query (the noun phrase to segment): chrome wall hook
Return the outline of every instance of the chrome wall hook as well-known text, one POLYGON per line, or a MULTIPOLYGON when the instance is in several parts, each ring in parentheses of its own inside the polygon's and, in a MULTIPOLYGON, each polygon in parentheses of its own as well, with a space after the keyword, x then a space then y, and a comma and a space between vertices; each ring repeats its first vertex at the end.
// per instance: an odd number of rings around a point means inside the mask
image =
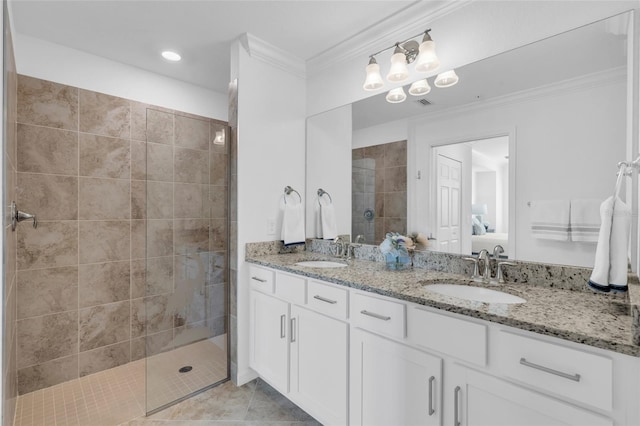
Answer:
POLYGON ((29 214, 25 212, 18 210, 15 201, 12 201, 10 208, 11 224, 12 231, 15 231, 17 224, 21 222, 29 219, 33 220, 33 228, 37 228, 37 218, 35 214, 29 214))

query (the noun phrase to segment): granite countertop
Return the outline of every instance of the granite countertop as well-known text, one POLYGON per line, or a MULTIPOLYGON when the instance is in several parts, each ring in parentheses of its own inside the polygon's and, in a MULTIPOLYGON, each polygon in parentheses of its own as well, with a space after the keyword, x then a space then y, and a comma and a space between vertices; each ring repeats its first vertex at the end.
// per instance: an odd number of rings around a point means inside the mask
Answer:
MULTIPOLYGON (((338 260, 332 257, 313 252, 299 252, 297 253, 248 256, 246 260, 252 263, 394 298, 555 337, 633 356, 640 357, 640 346, 633 343, 634 328, 628 299, 613 298, 603 294, 559 289, 537 285, 519 284, 488 285, 475 283, 467 276, 416 268, 403 271, 387 271, 383 263, 364 260, 352 260, 346 268, 314 268, 295 265, 296 262, 308 260, 338 260), (491 304, 460 299, 437 294, 426 290, 425 285, 432 283, 453 283, 484 287, 522 297, 528 302, 521 304, 491 304)), ((638 284, 633 284, 630 293, 638 294, 638 284)))

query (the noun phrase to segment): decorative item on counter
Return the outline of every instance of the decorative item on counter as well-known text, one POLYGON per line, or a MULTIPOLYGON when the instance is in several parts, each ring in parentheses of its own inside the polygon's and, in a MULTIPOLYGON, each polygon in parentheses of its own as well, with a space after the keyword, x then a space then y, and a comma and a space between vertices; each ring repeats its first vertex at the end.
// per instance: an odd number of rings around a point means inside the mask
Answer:
POLYGON ((393 232, 386 234, 386 237, 379 246, 381 253, 385 256, 386 268, 392 270, 401 270, 411 268, 412 264, 412 260, 411 255, 415 249, 415 245, 412 238, 393 232))
POLYGON ((409 235, 409 236, 414 244, 416 250, 423 250, 427 248, 429 244, 429 238, 422 234, 423 233, 414 232, 409 235))

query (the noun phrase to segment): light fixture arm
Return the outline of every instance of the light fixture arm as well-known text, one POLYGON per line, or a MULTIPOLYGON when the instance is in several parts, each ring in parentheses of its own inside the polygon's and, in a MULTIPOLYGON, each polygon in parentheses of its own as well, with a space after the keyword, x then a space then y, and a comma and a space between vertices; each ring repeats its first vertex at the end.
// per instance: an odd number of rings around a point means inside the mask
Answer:
POLYGON ((408 51, 403 47, 405 43, 422 35, 429 40, 431 40, 429 33, 431 30, 430 28, 422 32, 413 36, 409 37, 402 41, 396 43, 388 47, 382 49, 368 56, 371 58, 373 58, 379 54, 386 51, 394 48, 398 48, 406 55, 408 51))

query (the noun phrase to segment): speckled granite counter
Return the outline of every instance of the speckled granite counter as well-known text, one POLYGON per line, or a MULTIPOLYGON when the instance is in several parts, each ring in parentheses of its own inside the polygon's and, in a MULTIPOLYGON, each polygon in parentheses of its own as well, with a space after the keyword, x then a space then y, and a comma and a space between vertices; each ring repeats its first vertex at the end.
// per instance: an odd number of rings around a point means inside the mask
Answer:
MULTIPOLYGON (((301 251, 287 254, 248 254, 246 261, 253 263, 341 285, 477 318, 633 356, 640 357, 640 346, 634 344, 634 332, 638 333, 633 324, 638 323, 631 316, 638 316, 637 307, 630 309, 629 300, 599 294, 561 289, 537 285, 517 284, 496 285, 488 288, 520 296, 528 301, 523 304, 490 304, 464 300, 437 294, 426 290, 425 283, 451 283, 475 285, 467 276, 416 268, 405 271, 386 271, 383 263, 364 260, 353 260, 345 268, 313 268, 298 266, 294 263, 306 260, 337 260, 328 256, 312 252, 301 251)), ((631 293, 638 294, 638 284, 633 284, 631 293)))

